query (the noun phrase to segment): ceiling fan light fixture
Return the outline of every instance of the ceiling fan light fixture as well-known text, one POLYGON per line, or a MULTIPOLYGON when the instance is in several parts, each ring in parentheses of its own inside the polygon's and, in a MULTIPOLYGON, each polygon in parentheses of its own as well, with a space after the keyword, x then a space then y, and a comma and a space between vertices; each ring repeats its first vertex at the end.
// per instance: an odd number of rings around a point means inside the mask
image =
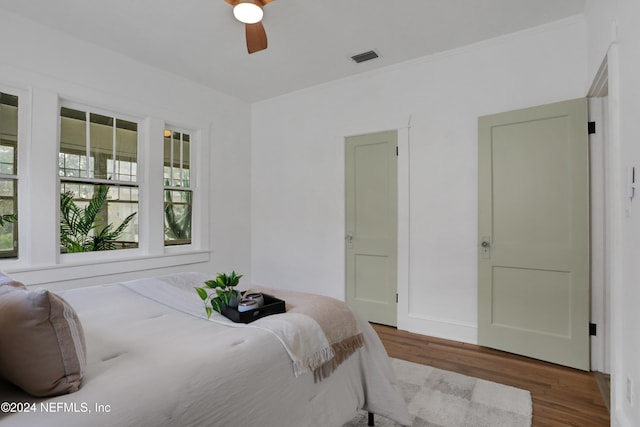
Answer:
POLYGON ((247 24, 253 24, 257 23, 261 21, 264 13, 262 7, 250 0, 240 1, 240 2, 235 5, 233 9, 233 13, 236 19, 241 22, 247 24))

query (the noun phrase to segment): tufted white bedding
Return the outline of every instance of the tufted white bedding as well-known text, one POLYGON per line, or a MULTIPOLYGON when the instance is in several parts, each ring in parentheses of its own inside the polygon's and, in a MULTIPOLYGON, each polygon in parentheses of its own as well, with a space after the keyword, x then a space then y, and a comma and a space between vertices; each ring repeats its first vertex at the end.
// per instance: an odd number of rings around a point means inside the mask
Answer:
POLYGON ((395 379, 385 350, 372 327, 357 316, 359 326, 365 337, 365 345, 342 364, 330 377, 315 384, 311 372, 295 378, 291 360, 280 342, 273 334, 259 328, 232 328, 181 312, 141 296, 119 283, 67 291, 61 294, 75 308, 85 330, 88 364, 82 388, 76 393, 45 399, 32 398, 11 386, 0 382, 0 402, 15 403, 14 408, 31 411, 19 413, 0 413, 0 427, 29 426, 76 427, 243 426, 284 427, 316 426, 321 427, 340 426, 355 416, 358 408, 383 415, 405 425, 412 423, 404 401, 393 385, 395 379))

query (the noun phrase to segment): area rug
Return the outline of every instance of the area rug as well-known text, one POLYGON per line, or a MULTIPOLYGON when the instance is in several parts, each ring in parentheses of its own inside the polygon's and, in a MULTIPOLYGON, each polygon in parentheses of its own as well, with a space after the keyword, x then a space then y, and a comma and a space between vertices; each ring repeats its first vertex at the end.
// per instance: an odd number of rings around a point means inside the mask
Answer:
MULTIPOLYGON (((407 403, 409 411, 414 418, 412 427, 530 427, 532 418, 532 403, 529 391, 419 364, 391 358, 391 362, 398 379, 398 385, 407 403)), ((356 427, 367 426, 367 414, 364 412, 342 427, 356 427)), ((395 427, 399 425, 383 417, 375 415, 375 425, 379 427, 395 427)))

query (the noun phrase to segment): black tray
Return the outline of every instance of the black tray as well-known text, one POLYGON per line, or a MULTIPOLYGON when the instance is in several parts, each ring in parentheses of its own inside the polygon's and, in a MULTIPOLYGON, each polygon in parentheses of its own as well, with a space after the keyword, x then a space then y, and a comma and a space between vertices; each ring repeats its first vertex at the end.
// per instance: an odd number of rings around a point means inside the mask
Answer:
POLYGON ((240 312, 235 308, 224 306, 222 308, 221 314, 236 323, 249 323, 266 316, 274 314, 283 313, 286 311, 285 305, 285 301, 279 299, 267 294, 263 294, 264 304, 262 307, 247 311, 240 312))

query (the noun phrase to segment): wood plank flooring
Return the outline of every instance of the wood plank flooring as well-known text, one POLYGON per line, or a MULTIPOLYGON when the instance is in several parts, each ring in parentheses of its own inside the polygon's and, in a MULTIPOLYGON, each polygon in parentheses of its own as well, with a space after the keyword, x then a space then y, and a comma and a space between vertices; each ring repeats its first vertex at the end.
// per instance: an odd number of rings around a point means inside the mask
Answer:
POLYGON ((374 324, 372 325, 382 340, 389 356, 456 372, 528 390, 531 392, 533 404, 533 427, 547 427, 570 426, 583 427, 610 426, 610 416, 593 373, 585 372, 479 346, 420 335, 398 330, 392 327, 374 324))

